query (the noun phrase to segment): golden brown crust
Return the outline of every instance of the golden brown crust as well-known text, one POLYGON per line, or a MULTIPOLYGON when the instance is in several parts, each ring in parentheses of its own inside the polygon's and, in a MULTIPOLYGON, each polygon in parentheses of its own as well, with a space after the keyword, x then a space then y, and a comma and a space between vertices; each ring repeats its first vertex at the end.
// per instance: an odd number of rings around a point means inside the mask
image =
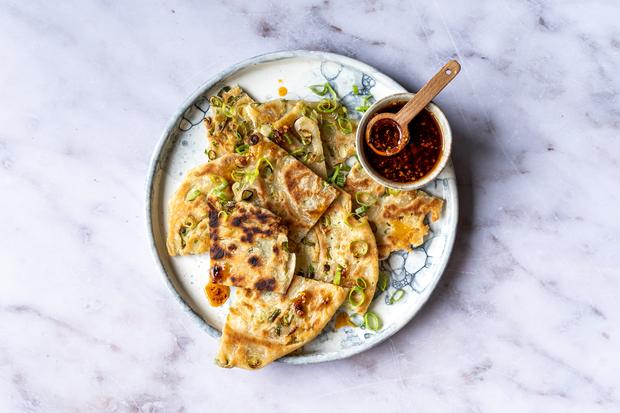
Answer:
POLYGON ((348 225, 345 221, 349 216, 352 204, 350 195, 342 191, 339 196, 325 213, 321 219, 311 230, 301 243, 297 252, 296 274, 327 282, 333 283, 336 273, 340 273, 340 285, 346 288, 351 288, 356 286, 360 277, 363 281, 365 300, 361 305, 352 308, 360 314, 365 313, 373 298, 376 288, 379 274, 378 261, 378 253, 374 235, 367 220, 356 221, 350 218, 348 225))
POLYGON ((284 293, 289 286, 294 271, 295 255, 288 252, 284 246, 288 244, 287 230, 279 217, 267 210, 242 201, 236 204, 227 214, 210 204, 209 212, 210 264, 211 279, 214 283, 245 288, 284 293))
POLYGON ((246 155, 228 154, 191 170, 187 175, 169 204, 168 235, 167 245, 170 255, 181 255, 203 253, 208 250, 208 202, 222 208, 222 201, 218 195, 217 187, 223 181, 228 184, 220 191, 226 200, 239 201, 251 190, 251 199, 247 201, 259 207, 266 208, 280 217, 289 228, 289 239, 298 243, 310 229, 335 198, 338 192, 280 147, 267 139, 261 138, 246 155), (200 195, 190 201, 187 195, 196 190, 200 191, 200 195), (189 230, 182 229, 190 221, 189 230), (296 183, 291 181, 291 177, 295 177, 296 183))
POLYGON ((347 292, 343 288, 326 283, 295 276, 286 294, 266 293, 253 290, 238 289, 235 300, 231 306, 223 331, 216 363, 222 367, 239 367, 247 369, 258 369, 304 345, 318 335, 329 321, 345 299, 347 292))

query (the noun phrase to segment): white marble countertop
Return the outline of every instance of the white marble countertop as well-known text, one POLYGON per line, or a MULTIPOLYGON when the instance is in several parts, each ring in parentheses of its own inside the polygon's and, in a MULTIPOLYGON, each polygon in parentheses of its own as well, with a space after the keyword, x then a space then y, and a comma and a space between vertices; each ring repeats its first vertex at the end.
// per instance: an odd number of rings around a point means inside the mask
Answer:
POLYGON ((620 411, 620 82, 617 74, 620 63, 619 3, 611 1, 577 2, 511 0, 464 2, 425 1, 413 6, 407 2, 330 0, 277 3, 231 0, 224 2, 61 2, 0 0, 0 300, 0 412, 202 412, 255 411, 312 413, 329 411, 574 412, 620 411), (212 361, 218 343, 194 324, 172 298, 153 263, 145 229, 145 182, 149 158, 164 126, 178 105, 204 80, 237 61, 268 51, 297 48, 328 50, 352 56, 380 68, 414 91, 446 60, 455 56, 464 67, 458 79, 437 100, 451 121, 455 137, 454 159, 459 182, 461 219, 453 257, 438 288, 420 314, 396 336, 376 348, 347 360, 299 367, 277 363, 257 372, 219 369, 212 361))

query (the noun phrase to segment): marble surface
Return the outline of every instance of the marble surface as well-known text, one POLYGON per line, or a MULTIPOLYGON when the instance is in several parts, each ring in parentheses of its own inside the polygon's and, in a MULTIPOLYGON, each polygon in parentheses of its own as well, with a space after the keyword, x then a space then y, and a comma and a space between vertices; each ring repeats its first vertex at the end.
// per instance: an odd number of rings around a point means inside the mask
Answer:
POLYGON ((0 412, 162 412, 225 411, 315 412, 319 411, 620 412, 620 201, 620 102, 617 69, 620 65, 620 5, 615 1, 565 2, 507 0, 464 2, 312 1, 278 3, 229 0, 224 2, 18 1, 0 0, 0 349, 0 412), (212 362, 217 343, 182 312, 161 280, 148 247, 145 224, 145 181, 150 154, 165 124, 178 105, 205 79, 239 60, 268 51, 298 48, 328 50, 353 56, 383 70, 414 91, 447 59, 456 57, 464 67, 458 79, 437 100, 453 124, 454 160, 459 181, 461 219, 454 254, 440 285, 420 314, 398 334, 378 347, 350 359, 311 366, 274 365, 257 372, 218 369, 212 362))

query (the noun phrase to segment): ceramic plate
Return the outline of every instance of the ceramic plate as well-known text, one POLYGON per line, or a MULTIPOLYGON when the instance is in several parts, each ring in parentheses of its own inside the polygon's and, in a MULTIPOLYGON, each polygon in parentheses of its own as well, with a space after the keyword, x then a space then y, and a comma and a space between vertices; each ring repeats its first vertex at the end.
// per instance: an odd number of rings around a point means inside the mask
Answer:
MULTIPOLYGON (((212 336, 219 337, 228 309, 227 305, 217 308, 209 306, 203 290, 208 280, 209 257, 205 256, 169 257, 166 250, 167 203, 189 169, 207 161, 204 151, 206 146, 205 131, 202 121, 209 108, 208 98, 217 93, 223 86, 238 84, 259 102, 278 98, 279 88, 284 87, 288 90, 287 99, 317 100, 307 86, 330 81, 350 110, 360 104, 360 98, 352 93, 352 85, 356 84, 362 93, 370 93, 377 99, 406 90, 397 83, 372 67, 353 59, 332 53, 304 51, 286 51, 259 56, 238 64, 207 81, 182 105, 170 121, 156 148, 152 159, 147 186, 147 211, 148 229, 156 261, 173 293, 186 310, 212 336)), ((454 242, 458 213, 457 189, 451 161, 440 176, 424 189, 446 201, 441 220, 430 225, 432 230, 423 245, 411 252, 397 252, 381 263, 381 269, 390 274, 389 289, 376 296, 370 308, 380 316, 384 325, 378 332, 357 328, 346 327, 335 330, 332 321, 316 339, 295 353, 279 360, 294 364, 306 364, 344 358, 368 349, 391 336, 411 320, 428 298, 444 271, 454 242), (390 304, 390 298, 397 289, 403 289, 406 293, 400 301, 390 304)))

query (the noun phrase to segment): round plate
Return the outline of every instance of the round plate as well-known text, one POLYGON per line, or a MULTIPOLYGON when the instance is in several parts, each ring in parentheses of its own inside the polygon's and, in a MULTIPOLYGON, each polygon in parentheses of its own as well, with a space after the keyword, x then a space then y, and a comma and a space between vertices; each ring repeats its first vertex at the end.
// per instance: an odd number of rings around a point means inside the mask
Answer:
MULTIPOLYGON (((209 257, 205 256, 170 257, 166 249, 167 203, 189 169, 207 161, 204 151, 206 146, 205 129, 202 121, 209 108, 208 98, 218 92, 223 86, 238 84, 256 100, 263 101, 279 98, 278 89, 283 86, 288 90, 287 99, 317 100, 307 86, 330 81, 350 110, 361 103, 361 98, 351 92, 353 83, 357 85, 361 93, 371 93, 377 100, 393 93, 406 92, 402 86, 370 66, 353 59, 332 53, 305 51, 288 51, 263 55, 244 61, 217 75, 205 83, 180 107, 167 126, 153 154, 147 184, 147 212, 148 230, 154 256, 168 286, 185 309, 211 335, 219 337, 229 306, 210 307, 203 290, 208 280, 209 257)), ((293 354, 279 360, 293 364, 306 364, 344 358, 368 349, 391 336, 411 320, 428 298, 444 271, 454 243, 458 214, 457 188, 451 161, 437 179, 423 189, 445 200, 445 205, 441 219, 431 224, 431 232, 423 245, 410 252, 396 252, 381 263, 381 269, 390 273, 390 288, 376 296, 370 308, 380 316, 384 325, 378 332, 352 327, 334 329, 332 321, 317 338, 293 354), (397 289, 403 289, 406 293, 400 301, 390 304, 390 298, 397 289)))

